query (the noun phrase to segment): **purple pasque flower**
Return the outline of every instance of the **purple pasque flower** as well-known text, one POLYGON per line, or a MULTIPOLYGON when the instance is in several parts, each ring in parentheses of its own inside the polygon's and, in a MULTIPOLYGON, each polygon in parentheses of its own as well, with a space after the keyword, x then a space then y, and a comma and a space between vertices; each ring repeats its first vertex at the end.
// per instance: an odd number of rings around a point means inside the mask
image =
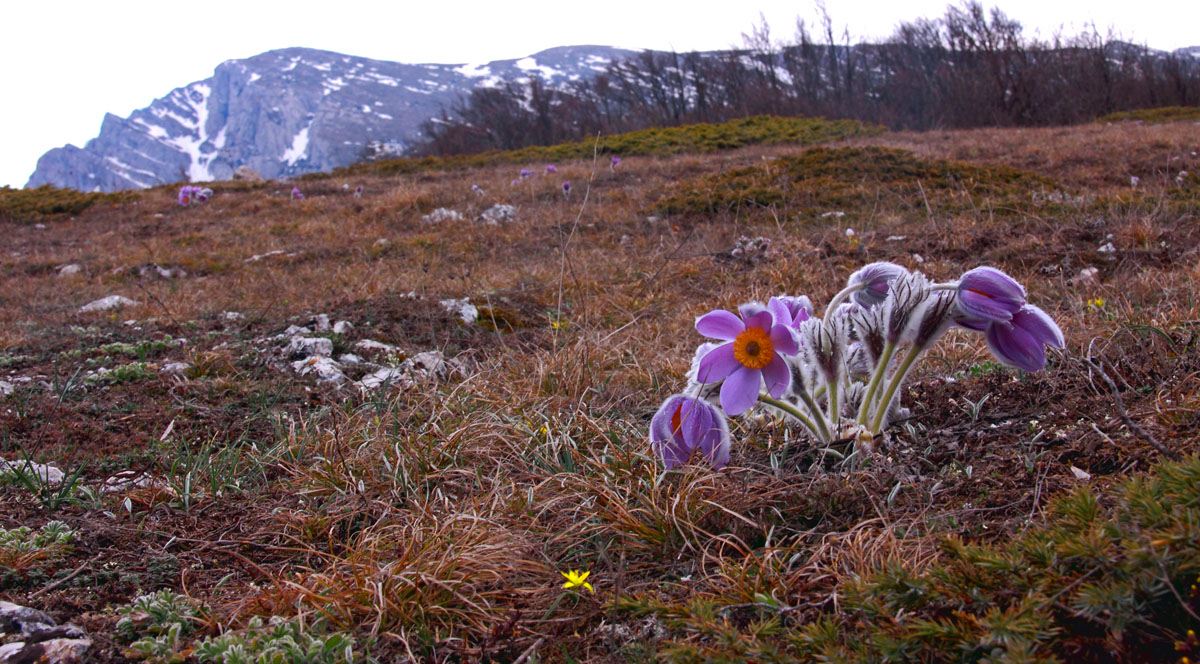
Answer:
POLYGON ((851 295, 852 301, 865 308, 875 307, 883 303, 888 296, 890 284, 896 279, 908 273, 904 267, 890 262, 876 262, 867 265, 852 274, 848 281, 848 287, 858 287, 851 295))
POLYGON ((793 296, 781 295, 771 297, 767 306, 768 310, 773 314, 774 320, 793 329, 798 329, 800 323, 810 318, 814 311, 811 301, 805 296, 793 296))
POLYGON ((558 172, 558 170, 554 164, 548 164, 545 169, 547 174, 554 174, 558 172))
POLYGON ((304 200, 304 195, 298 188, 294 186, 291 192, 291 199, 296 200, 304 200))
POLYGON ((510 185, 515 187, 520 185, 521 183, 522 182, 518 179, 514 179, 511 183, 512 184, 510 185))
POLYGON ((1025 305, 1026 291, 1020 284, 1003 272, 995 268, 982 266, 964 273, 960 279, 957 288, 957 300, 959 309, 967 319, 987 322, 996 321, 1007 322, 1025 305))
POLYGON ((1045 367, 1046 361, 1044 346, 1049 345, 1060 349, 1065 347, 1065 338, 1059 326, 1042 310, 1035 306, 1026 304, 1014 313, 1009 322, 995 321, 988 322, 984 333, 988 345, 994 356, 1002 363, 1028 372, 1037 371, 1045 367))
POLYGON ((533 175, 533 172, 529 170, 525 169, 521 169, 520 174, 521 179, 529 177, 533 175))
POLYGON ((650 429, 650 440, 653 448, 668 470, 687 461, 697 449, 718 471, 729 462, 731 440, 725 416, 714 406, 703 400, 683 395, 673 395, 664 402, 652 419, 650 429))
POLYGON ((621 162, 621 158, 617 156, 612 156, 610 163, 610 170, 615 171, 615 167, 621 162))
POLYGON ((180 188, 177 199, 180 206, 188 206, 193 200, 196 193, 200 188, 189 185, 185 185, 180 188))
POLYGON ((564 181, 562 184, 562 189, 565 196, 569 196, 570 191, 571 187, 570 181, 564 181))
POLYGON ((709 352, 700 361, 696 378, 703 384, 723 380, 720 396, 721 405, 729 415, 738 415, 750 409, 757 400, 760 387, 765 380, 767 392, 774 398, 781 396, 789 384, 790 372, 781 354, 794 355, 798 352, 798 345, 791 329, 782 321, 777 324, 771 311, 756 302, 739 306, 740 317, 728 311, 717 310, 697 318, 695 325, 698 332, 706 336, 728 341, 709 352))
POLYGON ((195 200, 201 203, 207 202, 214 192, 209 188, 198 188, 194 187, 194 192, 195 200))

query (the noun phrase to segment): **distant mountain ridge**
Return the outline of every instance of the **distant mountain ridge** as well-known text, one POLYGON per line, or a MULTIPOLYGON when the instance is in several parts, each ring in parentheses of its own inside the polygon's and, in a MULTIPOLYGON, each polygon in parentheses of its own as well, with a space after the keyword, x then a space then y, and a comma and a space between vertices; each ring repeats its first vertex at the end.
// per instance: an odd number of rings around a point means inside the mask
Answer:
POLYGON ((267 178, 327 170, 362 160, 368 154, 397 154, 420 137, 420 124, 438 115, 475 88, 538 75, 552 87, 602 73, 611 62, 637 52, 605 46, 569 46, 545 50, 525 58, 493 61, 483 65, 411 64, 383 61, 306 48, 288 48, 221 63, 209 78, 178 88, 125 118, 107 114, 98 136, 81 148, 71 145, 47 151, 26 186, 51 185, 85 191, 111 191, 142 188, 178 181, 208 181, 229 179, 244 164, 267 178))

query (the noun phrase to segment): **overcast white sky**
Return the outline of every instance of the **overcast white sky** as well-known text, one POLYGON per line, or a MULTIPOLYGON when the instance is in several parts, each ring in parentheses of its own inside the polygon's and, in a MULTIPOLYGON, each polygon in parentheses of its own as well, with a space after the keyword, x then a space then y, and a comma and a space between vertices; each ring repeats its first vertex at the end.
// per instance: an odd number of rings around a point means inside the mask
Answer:
MULTIPOLYGON (((303 0, 275 2, 212 0, 184 5, 157 0, 71 1, 9 2, 0 31, 0 60, 4 65, 0 111, 0 185, 23 186, 43 151, 69 143, 81 146, 97 134, 105 112, 125 116, 175 88, 208 77, 220 62, 294 45, 380 59, 407 62, 463 63, 522 57, 550 47, 577 44, 602 44, 633 48, 708 50, 738 45, 763 14, 777 40, 787 40, 794 34, 797 17, 816 22, 815 5, 810 1, 746 0, 663 2, 656 0, 600 0, 581 2, 539 0, 342 2, 303 0)), ((1165 50, 1200 44, 1200 3, 1196 0, 1000 0, 984 4, 998 6, 1025 26, 1026 35, 1049 37, 1060 27, 1074 35, 1094 23, 1102 33, 1111 28, 1125 39, 1165 50)), ((947 0, 825 0, 838 31, 846 26, 856 42, 887 37, 898 22, 942 16, 947 0)))

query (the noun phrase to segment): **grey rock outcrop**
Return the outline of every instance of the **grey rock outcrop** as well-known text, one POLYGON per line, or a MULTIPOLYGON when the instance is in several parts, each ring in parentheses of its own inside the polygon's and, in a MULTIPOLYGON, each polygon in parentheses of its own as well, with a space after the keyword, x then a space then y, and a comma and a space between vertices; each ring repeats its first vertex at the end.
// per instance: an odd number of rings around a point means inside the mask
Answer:
POLYGON ((631 55, 630 51, 601 46, 575 46, 550 49, 522 59, 497 61, 483 65, 415 64, 388 62, 305 48, 280 49, 241 60, 229 60, 217 66, 212 77, 181 87, 125 118, 109 114, 103 120, 99 136, 80 148, 70 145, 48 151, 40 158, 27 186, 51 185, 87 191, 109 191, 143 188, 171 182, 249 179, 249 170, 268 179, 330 169, 368 159, 396 155, 420 136, 420 126, 475 88, 539 76, 550 85, 563 85, 601 72, 612 60, 631 55))

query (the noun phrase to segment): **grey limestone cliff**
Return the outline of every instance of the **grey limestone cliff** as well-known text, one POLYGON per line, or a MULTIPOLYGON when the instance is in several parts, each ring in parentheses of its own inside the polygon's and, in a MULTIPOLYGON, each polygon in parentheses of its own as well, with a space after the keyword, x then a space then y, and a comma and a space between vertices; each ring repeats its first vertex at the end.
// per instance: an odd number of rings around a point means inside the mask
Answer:
POLYGON ((573 46, 547 50, 522 59, 497 61, 480 65, 410 64, 374 60, 305 48, 280 49, 218 65, 212 77, 179 88, 126 118, 106 115, 98 136, 82 148, 68 145, 45 152, 26 186, 51 185, 89 191, 110 191, 139 188, 180 181, 228 180, 239 166, 248 166, 268 178, 327 170, 362 160, 366 155, 397 154, 420 136, 420 125, 452 105, 473 88, 536 75, 555 86, 600 73, 611 61, 633 53, 604 46, 573 46))

